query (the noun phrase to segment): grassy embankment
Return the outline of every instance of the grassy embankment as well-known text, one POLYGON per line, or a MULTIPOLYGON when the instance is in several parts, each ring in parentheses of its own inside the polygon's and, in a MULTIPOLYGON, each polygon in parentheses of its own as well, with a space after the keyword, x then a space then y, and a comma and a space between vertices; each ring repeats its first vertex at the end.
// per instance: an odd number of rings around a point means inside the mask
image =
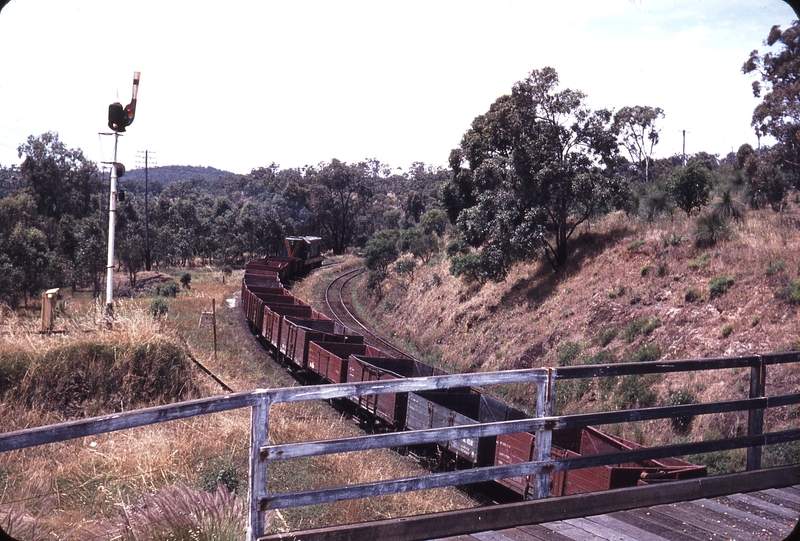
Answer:
MULTIPOLYGON (((163 320, 154 319, 149 310, 153 292, 131 299, 117 299, 113 331, 104 330, 100 308, 88 294, 62 291, 61 311, 55 327, 64 334, 38 335, 38 307, 16 313, 3 312, 0 322, 0 417, 5 431, 222 393, 219 385, 195 368, 189 357, 201 361, 235 391, 296 384, 291 378, 266 355, 244 324, 239 304, 230 309, 224 299, 235 297, 241 286, 236 274, 223 285, 221 274, 210 269, 192 269, 191 288, 168 300, 169 310, 163 320), (213 298, 217 308, 217 358, 213 354, 212 329, 198 326, 201 311, 210 311, 213 298)), ((0 525, 24 540, 61 539, 241 539, 243 533, 249 439, 249 411, 241 410, 92 437, 0 455, 0 525)), ((280 463, 270 469, 270 490, 293 490, 417 474, 416 464, 387 451, 280 463)), ((270 530, 276 531, 442 510, 471 504, 455 491, 436 491, 435 495, 420 493, 290 510, 268 516, 270 530)), ((271 441, 296 441, 356 434, 357 428, 322 403, 274 407, 270 425, 271 441)))
MULTIPOLYGON (((743 222, 732 224, 714 246, 698 247, 695 243, 695 218, 687 219, 683 213, 651 223, 616 214, 578 229, 571 244, 568 266, 556 275, 545 261, 515 266, 504 283, 467 283, 450 275, 448 259, 442 254, 416 269, 413 281, 392 274, 382 299, 368 298, 359 287, 362 310, 389 336, 421 358, 454 372, 482 371, 560 365, 729 356, 789 351, 800 347, 800 207, 795 200, 780 214, 770 210, 750 211, 743 222)), ((736 369, 638 378, 630 377, 556 383, 556 411, 566 413, 729 399, 747 397, 750 371, 736 369)), ((684 424, 663 420, 604 427, 611 432, 647 445, 744 435, 748 416, 744 412, 700 417, 684 424)), ((800 385, 799 366, 770 367, 767 384, 768 393, 796 392, 800 385)), ((743 450, 689 458, 708 464, 714 473, 743 469, 743 450)), ((767 416, 765 431, 797 426, 798 407, 773 409, 767 416)), ((763 464, 800 460, 800 445, 768 446, 763 464)), ((496 389, 496 393, 531 410, 535 393, 524 387, 496 389)))

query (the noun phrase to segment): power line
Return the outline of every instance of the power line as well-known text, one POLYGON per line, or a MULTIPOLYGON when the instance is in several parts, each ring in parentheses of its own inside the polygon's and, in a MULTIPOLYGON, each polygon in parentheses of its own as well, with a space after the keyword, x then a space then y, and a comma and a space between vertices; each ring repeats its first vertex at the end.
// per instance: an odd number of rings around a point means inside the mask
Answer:
MULTIPOLYGON (((149 166, 149 162, 151 153, 148 149, 143 151, 137 151, 137 163, 141 164, 141 157, 143 156, 145 172, 145 253, 145 267, 147 271, 151 271, 151 255, 149 241, 149 206, 148 202, 149 166)), ((155 155, 153 159, 155 162, 155 155)), ((153 156, 155 152, 152 152, 153 156)))

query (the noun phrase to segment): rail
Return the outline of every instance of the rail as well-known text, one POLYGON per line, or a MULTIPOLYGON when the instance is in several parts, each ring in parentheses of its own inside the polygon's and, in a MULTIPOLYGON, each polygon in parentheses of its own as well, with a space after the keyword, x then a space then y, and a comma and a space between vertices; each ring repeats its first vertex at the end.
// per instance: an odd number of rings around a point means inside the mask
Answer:
POLYGON ((0 452, 247 407, 251 408, 251 444, 249 481, 248 540, 254 540, 264 534, 264 512, 269 510, 486 481, 496 479, 534 475, 534 498, 547 498, 550 472, 747 447, 746 470, 760 469, 762 446, 800 440, 800 429, 763 433, 764 410, 800 403, 800 393, 766 396, 766 378, 768 366, 800 362, 800 352, 789 353, 728 358, 702 359, 531 369, 315 386, 255 390, 120 413, 0 434, 0 452), (270 407, 274 403, 332 399, 386 393, 401 393, 464 387, 485 387, 512 383, 536 384, 536 418, 413 431, 284 444, 268 444, 270 407), (273 494, 266 493, 268 466, 273 461, 373 449, 524 432, 536 433, 534 460, 510 465, 493 466, 332 488, 273 494), (551 415, 556 382, 560 380, 727 369, 750 368, 750 386, 747 399, 558 416, 551 415), (558 429, 748 410, 748 432, 745 436, 551 460, 552 431, 558 429))

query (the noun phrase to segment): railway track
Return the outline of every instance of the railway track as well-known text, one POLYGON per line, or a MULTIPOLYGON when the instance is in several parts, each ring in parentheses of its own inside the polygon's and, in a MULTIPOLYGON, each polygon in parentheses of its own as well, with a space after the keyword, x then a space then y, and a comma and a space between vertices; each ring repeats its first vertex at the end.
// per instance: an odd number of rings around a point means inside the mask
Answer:
POLYGON ((400 349, 368 327, 357 317, 348 300, 348 296, 345 292, 350 282, 359 276, 365 271, 362 267, 339 275, 327 285, 325 292, 325 302, 329 313, 339 323, 364 335, 366 343, 401 358, 414 358, 406 352, 400 349))

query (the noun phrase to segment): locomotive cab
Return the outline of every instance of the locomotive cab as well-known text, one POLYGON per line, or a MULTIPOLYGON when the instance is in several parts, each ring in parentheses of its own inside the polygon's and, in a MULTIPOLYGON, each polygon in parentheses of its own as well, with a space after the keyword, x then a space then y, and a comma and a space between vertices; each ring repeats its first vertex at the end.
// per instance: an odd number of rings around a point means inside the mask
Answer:
POLYGON ((320 247, 321 237, 311 236, 298 236, 294 237, 286 237, 285 241, 287 250, 287 255, 291 258, 297 258, 302 261, 301 265, 304 272, 320 267, 323 259, 320 253, 320 247))

